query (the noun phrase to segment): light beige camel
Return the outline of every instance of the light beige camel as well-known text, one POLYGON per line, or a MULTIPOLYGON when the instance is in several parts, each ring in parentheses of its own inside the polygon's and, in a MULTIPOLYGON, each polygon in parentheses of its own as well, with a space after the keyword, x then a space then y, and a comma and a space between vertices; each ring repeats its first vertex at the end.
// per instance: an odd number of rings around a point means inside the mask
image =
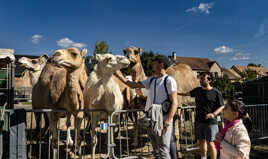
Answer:
POLYGON ((33 59, 25 57, 20 58, 20 59, 17 61, 21 64, 19 65, 24 67, 29 71, 30 75, 30 80, 32 87, 36 84, 39 79, 41 73, 47 62, 48 58, 49 58, 47 54, 44 54, 38 58, 33 59))
MULTIPOLYGON (((176 64, 178 65, 173 65, 168 68, 167 70, 167 74, 171 76, 176 80, 178 87, 178 92, 187 92, 191 90, 199 85, 199 82, 191 68, 188 65, 184 64, 176 64)), ((124 54, 130 61, 129 69, 133 79, 135 82, 144 80, 147 78, 144 72, 144 70, 141 61, 140 54, 142 50, 143 49, 132 46, 127 48, 123 49, 124 54)), ((194 104, 194 98, 178 96, 178 104, 179 106, 186 105, 190 105, 194 104)), ((179 132, 177 122, 175 122, 176 123, 175 130, 175 134, 178 141, 179 138, 179 132)))
MULTIPOLYGON (((44 54, 38 58, 30 59, 32 58, 23 57, 18 60, 18 64, 19 63, 21 67, 25 67, 26 71, 29 75, 29 80, 32 88, 35 86, 39 79, 41 73, 46 64, 49 57, 47 54, 44 54)), ((41 114, 37 112, 35 112, 36 122, 36 135, 34 136, 38 136, 39 131, 39 130, 41 127, 41 114)), ((46 113, 45 112, 44 117, 45 121, 44 132, 47 132, 49 123, 49 121, 46 113)), ((32 107, 32 109, 42 109, 42 107, 39 107, 33 104, 32 107)), ((39 134, 39 135, 43 136, 43 134, 39 134)))
MULTIPOLYGON (((86 87, 83 93, 84 95, 85 107, 92 109, 103 109, 107 111, 111 115, 112 112, 119 110, 123 108, 123 96, 120 90, 119 84, 114 80, 113 74, 115 71, 128 66, 129 61, 126 57, 122 56, 107 54, 102 55, 98 54, 96 55, 97 63, 95 66, 93 71, 89 75, 86 87)), ((95 129, 99 120, 107 118, 107 114, 100 112, 91 113, 91 119, 92 129, 91 133, 92 147, 92 158, 95 159, 95 151, 97 143, 97 138, 95 129)), ((113 144, 113 134, 112 134, 112 138, 111 140, 113 144)))

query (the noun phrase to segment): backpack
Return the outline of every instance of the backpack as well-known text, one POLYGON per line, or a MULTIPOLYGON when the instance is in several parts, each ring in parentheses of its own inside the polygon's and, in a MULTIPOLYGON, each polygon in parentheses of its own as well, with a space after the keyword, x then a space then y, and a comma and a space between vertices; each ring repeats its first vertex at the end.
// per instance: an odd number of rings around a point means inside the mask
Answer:
MULTIPOLYGON (((167 115, 169 113, 171 106, 171 101, 170 101, 168 92, 167 87, 166 85, 168 76, 166 76, 164 80, 164 85, 165 91, 167 95, 167 99, 160 105, 162 105, 162 109, 163 115, 167 115)), ((150 79, 149 86, 150 87, 153 80, 155 79, 154 90, 154 94, 153 105, 155 102, 156 95, 155 97, 156 91, 156 82, 157 78, 155 77, 154 77, 150 79)))

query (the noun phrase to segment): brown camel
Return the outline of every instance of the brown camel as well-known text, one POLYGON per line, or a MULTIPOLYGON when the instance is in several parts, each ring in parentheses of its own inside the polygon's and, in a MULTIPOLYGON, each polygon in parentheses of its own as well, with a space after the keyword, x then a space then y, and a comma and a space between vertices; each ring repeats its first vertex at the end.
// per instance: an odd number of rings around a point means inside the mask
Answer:
MULTIPOLYGON (((188 65, 184 64, 176 64, 178 65, 173 65, 168 68, 167 70, 167 74, 171 76, 176 80, 178 87, 178 92, 187 92, 191 90, 199 85, 199 82, 191 68, 188 65)), ((140 54, 142 50, 143 49, 132 46, 123 50, 124 54, 130 61, 129 69, 133 79, 135 82, 144 80, 147 78, 144 72, 144 70, 141 61, 140 54)), ((178 96, 178 104, 179 106, 184 105, 191 105, 194 103, 194 99, 189 97, 186 97, 178 96)), ((179 135, 178 124, 179 123, 174 121, 175 125, 175 133, 177 140, 179 139, 179 135)), ((139 94, 140 90, 137 90, 138 95, 139 94)), ((177 146, 179 150, 180 145, 177 145, 177 146)), ((138 126, 137 123, 136 126, 138 126)), ((181 156, 181 154, 178 155, 181 156)))
MULTIPOLYGON (((86 52, 86 50, 79 51, 78 49, 74 48, 63 50, 57 50, 55 54, 58 55, 53 57, 50 61, 48 61, 43 70, 40 76, 38 81, 34 87, 32 93, 32 101, 33 107, 40 108, 46 108, 50 109, 57 108, 62 108, 66 109, 69 113, 67 113, 67 144, 72 143, 70 132, 70 125, 71 127, 70 118, 71 114, 76 114, 78 113, 72 110, 76 110, 83 101, 81 95, 81 93, 85 85, 87 78, 86 72, 84 64, 82 57, 86 52), (77 61, 73 61, 74 65, 69 64, 70 67, 66 68, 65 64, 63 59, 60 63, 56 61, 66 54, 71 54, 65 57, 70 57, 70 61, 67 62, 72 62, 71 58, 73 54, 77 54, 77 61), (80 59, 81 61, 80 67, 72 71, 71 66, 75 66, 80 59), (75 95, 75 93, 79 95, 79 101, 75 95), (62 56, 57 56, 61 54, 62 52, 62 56)), ((65 113, 51 113, 50 119, 50 123, 54 141, 54 145, 56 141, 57 132, 55 137, 55 133, 57 126, 57 121, 59 117, 65 117, 65 113)))
MULTIPOLYGON (((110 116, 113 111, 119 110, 123 108, 123 96, 120 90, 119 84, 116 81, 113 76, 113 74, 115 71, 128 66, 129 61, 126 57, 117 55, 115 56, 111 54, 106 54, 102 55, 97 53, 96 57, 97 61, 98 61, 93 70, 90 74, 84 92, 84 99, 86 108, 95 109, 102 109, 107 111, 110 116)), ((91 132, 92 142, 92 158, 95 159, 95 151, 97 143, 97 138, 95 129, 99 120, 107 118, 106 113, 100 112, 91 113, 91 124, 92 128, 91 132)), ((112 138, 111 141, 113 144, 113 134, 111 134, 112 138)))
MULTIPOLYGON (((66 85, 61 95, 59 100, 55 106, 58 108, 62 108, 66 109, 69 113, 68 114, 70 120, 70 113, 75 116, 75 124, 77 131, 77 143, 79 147, 82 140, 81 139, 80 132, 80 128, 83 117, 83 113, 78 111, 84 108, 84 101, 82 92, 84 88, 87 77, 86 74, 85 63, 83 57, 87 52, 86 48, 81 51, 76 48, 70 48, 66 49, 56 50, 53 56, 52 61, 66 70, 66 85)), ((50 118, 51 124, 52 138, 52 142, 55 144, 57 140, 57 124, 60 117, 62 113, 52 113, 50 118)))

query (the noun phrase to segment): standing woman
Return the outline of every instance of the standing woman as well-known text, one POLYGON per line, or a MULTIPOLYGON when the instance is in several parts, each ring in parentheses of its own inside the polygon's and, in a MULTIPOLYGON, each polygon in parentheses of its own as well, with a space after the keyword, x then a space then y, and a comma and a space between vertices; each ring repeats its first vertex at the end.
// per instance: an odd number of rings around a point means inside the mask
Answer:
POLYGON ((240 101, 235 99, 236 100, 231 100, 226 104, 224 109, 223 116, 227 121, 224 128, 221 132, 217 133, 216 138, 217 143, 216 144, 217 149, 220 150, 220 158, 223 159, 249 159, 250 148, 251 146, 250 140, 246 126, 251 128, 251 122, 248 117, 246 112, 244 103, 240 101), (245 122, 243 125, 243 119, 246 118, 245 122))

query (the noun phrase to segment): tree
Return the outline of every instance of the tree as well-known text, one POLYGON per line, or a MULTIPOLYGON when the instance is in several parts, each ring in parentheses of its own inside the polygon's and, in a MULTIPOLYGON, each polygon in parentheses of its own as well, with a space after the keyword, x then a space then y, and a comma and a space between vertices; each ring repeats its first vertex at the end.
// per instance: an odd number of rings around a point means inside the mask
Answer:
POLYGON ((256 79, 258 77, 258 73, 254 70, 250 69, 247 69, 247 70, 241 73, 240 72, 241 77, 245 79, 247 81, 256 79))
POLYGON ((99 41, 101 42, 96 42, 94 52, 94 56, 97 54, 101 54, 110 53, 108 52, 109 48, 108 44, 104 41, 99 41))
POLYGON ((144 69, 145 73, 147 76, 151 76, 152 74, 152 61, 155 56, 155 53, 152 51, 146 52, 146 51, 141 54, 141 59, 142 65, 144 69))
POLYGON ((254 63, 249 63, 248 66, 251 66, 256 67, 258 66, 254 63))
POLYGON ((88 74, 93 70, 94 66, 96 63, 96 58, 95 60, 96 54, 101 54, 110 53, 112 52, 108 52, 109 48, 108 44, 104 41, 99 41, 101 42, 96 42, 94 51, 93 55, 94 56, 90 55, 86 57, 85 58, 85 63, 87 68, 87 72, 88 74))
POLYGON ((225 74, 223 77, 221 77, 215 78, 212 84, 212 86, 216 88, 221 92, 223 96, 228 98, 229 97, 233 96, 235 91, 234 88, 234 87, 231 82, 225 74))

